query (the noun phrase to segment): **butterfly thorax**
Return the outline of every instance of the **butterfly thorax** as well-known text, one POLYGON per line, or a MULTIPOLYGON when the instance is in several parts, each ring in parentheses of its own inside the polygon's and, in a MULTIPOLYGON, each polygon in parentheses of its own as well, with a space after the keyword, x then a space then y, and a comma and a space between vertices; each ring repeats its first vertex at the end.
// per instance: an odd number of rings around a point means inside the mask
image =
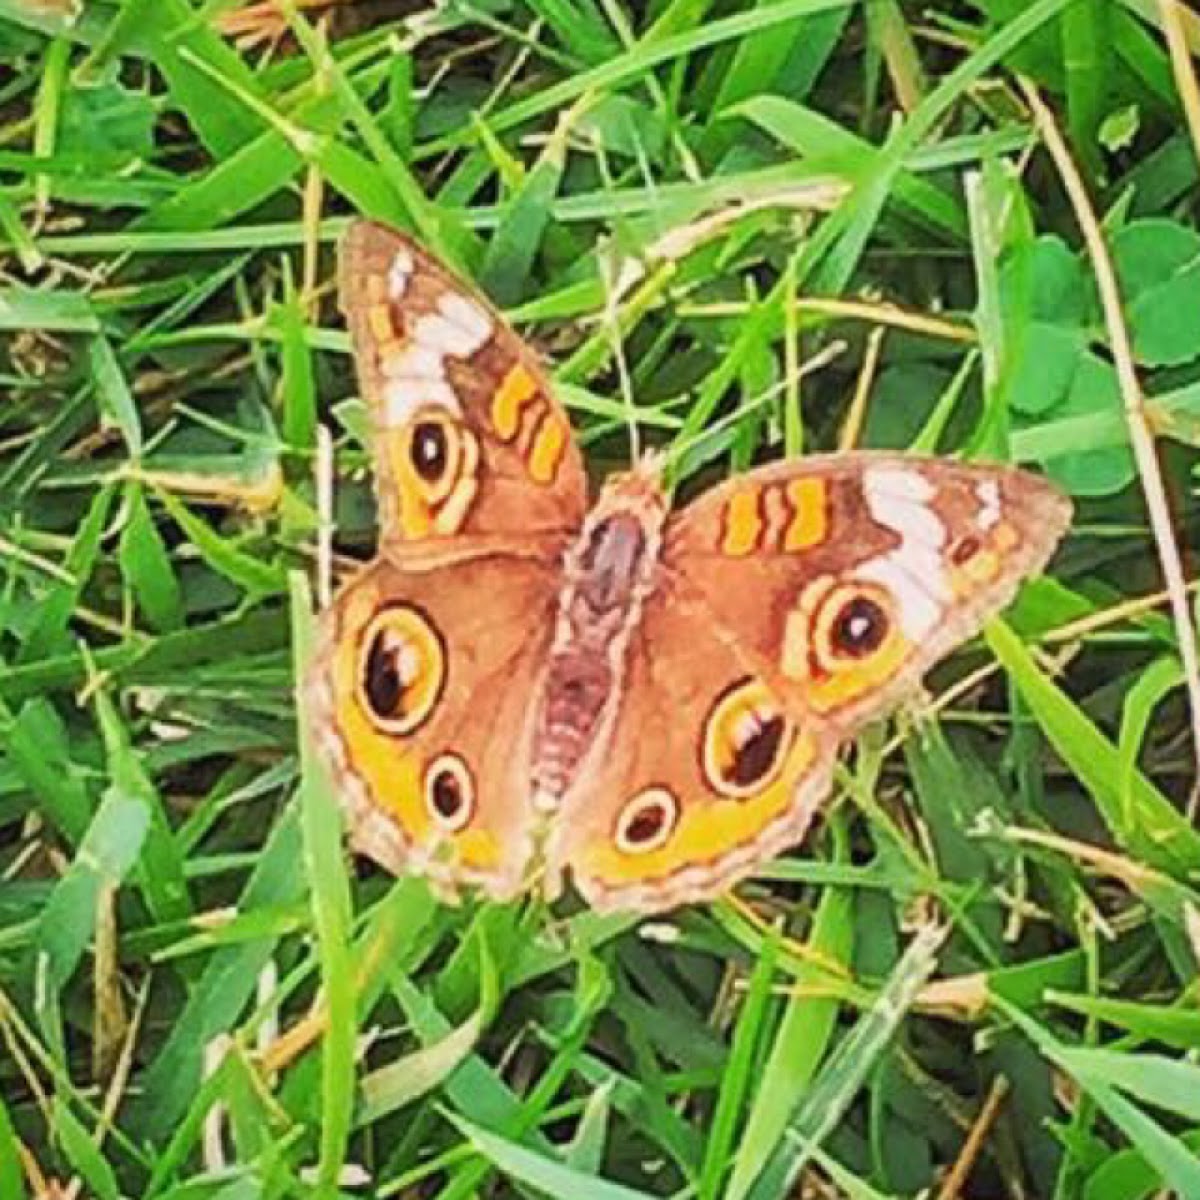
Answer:
POLYGON ((543 811, 556 810, 591 754, 600 753, 620 695, 628 645, 640 619, 644 601, 655 586, 667 504, 654 463, 610 478, 566 554, 552 645, 541 692, 534 734, 532 780, 535 803, 543 811))

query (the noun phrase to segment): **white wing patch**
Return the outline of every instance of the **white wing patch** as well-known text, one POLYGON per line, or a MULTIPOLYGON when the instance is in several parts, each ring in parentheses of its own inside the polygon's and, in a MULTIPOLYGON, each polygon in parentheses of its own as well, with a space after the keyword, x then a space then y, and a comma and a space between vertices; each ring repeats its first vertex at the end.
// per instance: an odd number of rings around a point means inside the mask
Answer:
POLYGON ((395 252, 387 274, 387 282, 389 298, 393 301, 397 301, 401 299, 406 291, 410 280, 415 270, 415 262, 411 252, 406 246, 400 246, 395 252))
MULTIPOLYGON (((439 298, 437 311, 425 314, 414 321, 401 348, 385 357, 380 364, 384 378, 385 421, 389 427, 407 423, 418 409, 432 405, 446 409, 461 417, 461 405, 447 378, 446 357, 466 358, 480 350, 493 334, 493 322, 488 313, 470 298, 454 293, 447 293, 439 298)), ((389 276, 389 287, 393 285, 403 250, 395 258, 389 276)))
POLYGON ((990 531, 999 521, 1001 517, 1001 501, 999 483, 993 478, 976 483, 975 494, 980 506, 976 521, 979 528, 985 531, 990 531))
POLYGON ((871 516, 878 523, 900 535, 900 546, 859 566, 854 577, 885 587, 895 598, 900 625, 910 642, 921 642, 941 618, 952 596, 944 570, 942 550, 946 540, 946 528, 929 504, 937 489, 918 471, 889 467, 869 468, 864 475, 864 493, 871 516))

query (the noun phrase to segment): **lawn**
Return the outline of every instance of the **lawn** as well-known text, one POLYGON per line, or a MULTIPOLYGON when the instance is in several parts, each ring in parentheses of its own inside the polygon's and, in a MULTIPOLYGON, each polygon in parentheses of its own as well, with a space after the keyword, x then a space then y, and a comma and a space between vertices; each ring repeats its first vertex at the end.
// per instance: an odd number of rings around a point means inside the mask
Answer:
POLYGON ((777 1199, 794 1196, 1200 1200, 1200 706, 1194 548, 1200 529, 1200 18, 1175 0, 558 0, 277 0, 0 0, 0 1199, 231 1200, 312 1196, 777 1199), (864 447, 1018 464, 1049 476, 1074 500, 1074 523, 1049 567, 980 635, 939 663, 890 721, 869 724, 837 763, 832 791, 806 841, 719 899, 652 917, 593 911, 573 896, 454 903, 346 853, 331 787, 298 729, 295 684, 309 661, 320 600, 376 548, 369 428, 336 298, 336 245, 356 214, 397 226, 486 293, 545 359, 594 481, 629 464, 635 445, 665 450, 682 498, 762 463, 864 447))

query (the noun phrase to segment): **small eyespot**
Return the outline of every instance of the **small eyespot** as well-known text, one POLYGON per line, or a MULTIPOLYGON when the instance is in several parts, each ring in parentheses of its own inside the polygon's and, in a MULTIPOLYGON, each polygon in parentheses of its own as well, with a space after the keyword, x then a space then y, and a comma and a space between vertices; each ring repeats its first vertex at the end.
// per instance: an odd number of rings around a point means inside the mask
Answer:
POLYGON ((779 774, 790 744, 793 726, 772 693, 759 680, 745 679, 718 697, 703 725, 702 768, 707 782, 720 794, 740 798, 757 794, 779 774))
POLYGON ((429 421, 419 421, 413 428, 410 445, 410 457, 415 471, 425 483, 436 484, 444 477, 449 461, 449 449, 445 427, 441 422, 429 421))
POLYGON ((876 651, 888 635, 890 624, 888 616, 880 604, 867 595, 859 594, 845 602, 833 618, 830 628, 829 639, 830 648, 835 656, 856 659, 864 657, 876 651))
POLYGON ((956 566, 961 566, 977 555, 982 549, 982 543, 976 536, 968 535, 960 539, 951 549, 949 555, 951 562, 956 566))
POLYGON ((400 735, 411 734, 425 722, 439 699, 446 675, 444 649, 432 625, 416 608, 399 605, 380 611, 366 628, 362 641, 364 649, 360 672, 360 702, 375 725, 385 732, 400 735))
POLYGON ((677 801, 667 788, 659 786, 646 789, 630 800, 618 817, 615 838, 618 849, 627 854, 644 854, 659 849, 668 840, 677 822, 679 811, 677 801))
POLYGON ((424 783, 425 802, 430 815, 443 830, 453 833, 460 832, 470 821, 475 811, 475 792, 472 778, 464 761, 458 755, 446 753, 434 760, 426 769, 424 783))

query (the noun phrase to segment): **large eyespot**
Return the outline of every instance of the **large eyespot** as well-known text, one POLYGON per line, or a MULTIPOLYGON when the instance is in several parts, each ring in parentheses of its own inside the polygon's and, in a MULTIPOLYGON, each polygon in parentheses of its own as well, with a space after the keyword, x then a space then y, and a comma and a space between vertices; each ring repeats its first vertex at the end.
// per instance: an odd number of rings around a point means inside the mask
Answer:
POLYGON ((885 593, 875 587, 858 583, 848 583, 831 590, 825 598, 816 617, 813 642, 819 664, 826 669, 834 669, 866 658, 876 653, 887 641, 893 627, 890 603, 885 593))
POLYGON ((446 658, 441 640, 427 618, 414 607, 397 605, 380 611, 368 625, 362 641, 363 653, 360 671, 360 702, 376 726, 385 732, 401 735, 411 734, 425 722, 440 696, 446 678, 446 658))
POLYGON ((415 489, 424 503, 431 506, 439 505, 457 491, 466 488, 473 494, 475 473, 478 465, 478 443, 473 433, 450 412, 442 408, 427 405, 416 413, 404 430, 401 451, 415 489))
POLYGON ((644 790, 627 803, 618 816, 614 838, 618 849, 627 854, 644 854, 659 849, 668 840, 676 825, 679 813, 678 802, 666 787, 656 786, 644 790))
MULTIPOLYGON (((400 529, 405 537, 415 539, 436 535, 448 536, 459 531, 465 522, 479 488, 480 448, 478 437, 449 407, 427 403, 415 411, 394 436, 388 438, 385 456, 398 492, 400 529)), ((443 383, 451 402, 456 400, 449 384, 443 383)), ((403 383, 402 394, 412 381, 392 380, 393 384, 403 383)))
POLYGON ((449 413, 433 408, 428 408, 418 414, 405 431, 404 453, 422 499, 428 504, 436 505, 451 493, 461 473, 466 433, 449 413))
POLYGON ((718 698, 705 721, 702 736, 702 766, 704 777, 715 790, 724 795, 739 798, 757 794, 780 773, 795 729, 778 701, 759 680, 747 679, 735 684, 718 698))
POLYGON ((434 822, 447 832, 456 833, 466 827, 475 812, 475 791, 473 779, 464 761, 457 754, 445 753, 436 758, 426 769, 424 779, 424 792, 426 807, 434 822))

